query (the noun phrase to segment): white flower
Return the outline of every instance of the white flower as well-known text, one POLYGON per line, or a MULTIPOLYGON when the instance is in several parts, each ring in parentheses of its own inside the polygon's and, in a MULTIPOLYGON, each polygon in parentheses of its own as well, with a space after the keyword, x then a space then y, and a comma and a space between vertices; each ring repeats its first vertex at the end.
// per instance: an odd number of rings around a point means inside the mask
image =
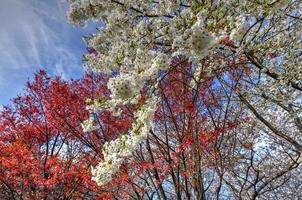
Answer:
POLYGON ((140 91, 143 86, 140 80, 139 76, 138 76, 135 74, 121 74, 118 76, 110 79, 108 83, 108 88, 110 89, 111 93, 111 97, 114 99, 125 101, 128 100, 136 95, 140 91))
POLYGON ((195 55, 201 58, 207 55, 212 47, 217 43, 216 37, 210 32, 205 29, 203 21, 199 20, 193 25, 192 30, 192 34, 190 42, 191 44, 191 50, 193 53, 195 55))
POLYGON ((96 124, 94 119, 92 118, 88 118, 87 120, 83 121, 83 123, 81 125, 84 132, 88 132, 96 130, 99 128, 96 124))

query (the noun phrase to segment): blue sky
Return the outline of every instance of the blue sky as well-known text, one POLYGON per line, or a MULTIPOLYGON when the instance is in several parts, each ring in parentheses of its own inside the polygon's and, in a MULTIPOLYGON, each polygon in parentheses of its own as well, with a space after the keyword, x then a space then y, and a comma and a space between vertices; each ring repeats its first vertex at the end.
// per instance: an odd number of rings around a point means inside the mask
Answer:
POLYGON ((82 36, 95 32, 96 25, 90 25, 84 29, 74 27, 68 23, 66 17, 67 3, 62 0, 0 0, 0 22, 1 26, 0 31, 0 105, 9 104, 9 100, 17 95, 22 93, 25 83, 32 78, 34 73, 41 68, 45 68, 50 75, 60 75, 67 79, 80 77, 83 73, 81 57, 86 51, 82 36))

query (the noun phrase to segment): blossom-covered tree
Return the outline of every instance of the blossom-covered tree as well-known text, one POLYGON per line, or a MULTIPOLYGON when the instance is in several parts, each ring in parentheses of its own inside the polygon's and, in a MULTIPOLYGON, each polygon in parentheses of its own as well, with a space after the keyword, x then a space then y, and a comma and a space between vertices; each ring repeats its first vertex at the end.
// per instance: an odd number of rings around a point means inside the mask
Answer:
MULTIPOLYGON (((185 196, 187 199, 222 198, 221 194, 227 198, 251 199, 262 198, 282 198, 289 193, 278 188, 293 189, 290 174, 299 171, 301 147, 301 56, 301 14, 302 2, 298 0, 241 1, 207 0, 194 1, 188 0, 135 1, 125 0, 70 0, 69 20, 75 25, 84 26, 88 20, 101 21, 105 25, 92 36, 84 38, 91 51, 85 57, 85 69, 105 74, 109 78, 108 87, 111 92, 110 97, 102 102, 92 100, 90 113, 110 111, 115 115, 122 113, 120 107, 135 105, 145 99, 133 114, 135 118, 129 131, 116 139, 106 143, 103 149, 104 159, 92 172, 95 180, 100 186, 108 184, 116 173, 120 171, 123 165, 133 159, 136 151, 142 151, 142 144, 146 149, 142 155, 148 152, 152 163, 158 162, 162 164, 168 161, 178 167, 178 177, 159 178, 161 172, 152 172, 158 181, 155 185, 157 198, 169 199, 165 191, 171 187, 170 182, 174 181, 174 193, 179 200, 185 196), (192 163, 213 176, 211 184, 204 186, 204 180, 208 181, 210 177, 201 177, 197 182, 195 173, 186 170, 185 162, 172 161, 169 140, 174 142, 174 152, 178 143, 182 151, 186 150, 187 146, 194 145, 193 152, 188 152, 182 157, 196 159, 195 154, 201 157, 207 154, 199 150, 200 142, 210 145, 209 141, 215 142, 213 168, 204 167, 200 161, 192 163), (202 134, 196 139, 194 124, 201 121, 199 131, 210 133, 211 137, 202 134), (174 137, 179 133, 180 127, 190 133, 187 137, 179 134, 176 142, 174 137), (183 181, 186 189, 182 189, 179 174, 183 169, 185 177, 183 181), (169 83, 178 69, 180 77, 169 83), (164 154, 164 161, 159 157, 154 158, 153 154, 159 155, 164 154), (278 165, 275 170, 271 170, 272 165, 278 165), (290 164, 286 167, 282 162, 290 164), (207 195, 206 189, 212 195, 207 195)), ((93 118, 84 125, 92 127, 93 118)), ((167 172, 176 174, 169 165, 167 172)), ((299 183, 299 179, 293 181, 299 183)))

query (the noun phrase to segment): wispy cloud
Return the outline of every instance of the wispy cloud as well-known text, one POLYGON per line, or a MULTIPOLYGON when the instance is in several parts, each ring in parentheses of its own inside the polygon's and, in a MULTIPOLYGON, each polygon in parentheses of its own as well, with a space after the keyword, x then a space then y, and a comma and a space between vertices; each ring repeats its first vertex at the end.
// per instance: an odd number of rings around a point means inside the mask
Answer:
POLYGON ((65 15, 67 5, 61 0, 1 0, 0 5, 0 22, 1 26, 0 33, 0 104, 4 104, 8 103, 8 99, 13 97, 22 91, 23 85, 34 72, 41 68, 46 68, 49 73, 53 75, 62 75, 64 78, 77 77, 82 74, 81 61, 81 55, 85 52, 84 48, 84 44, 81 40, 81 37, 93 31, 94 27, 91 26, 85 30, 75 28, 68 24, 65 15))

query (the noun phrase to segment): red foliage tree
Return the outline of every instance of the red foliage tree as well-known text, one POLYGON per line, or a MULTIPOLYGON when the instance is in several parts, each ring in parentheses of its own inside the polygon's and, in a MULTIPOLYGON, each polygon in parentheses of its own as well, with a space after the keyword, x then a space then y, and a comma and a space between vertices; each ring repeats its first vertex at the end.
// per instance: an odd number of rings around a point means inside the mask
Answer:
POLYGON ((97 135, 94 133, 84 133, 81 128, 81 122, 88 117, 88 113, 85 108, 86 107, 85 98, 92 98, 97 95, 108 95, 108 90, 99 83, 107 81, 99 76, 87 75, 81 80, 64 81, 59 77, 51 78, 47 76, 46 72, 41 70, 37 73, 33 82, 27 84, 26 93, 13 99, 12 106, 4 108, 0 115, 0 199, 77 199, 92 198, 99 195, 95 183, 91 181, 91 176, 89 172, 89 167, 97 161, 95 158, 100 151, 102 140, 106 140, 108 136, 105 131, 103 135, 97 135))

